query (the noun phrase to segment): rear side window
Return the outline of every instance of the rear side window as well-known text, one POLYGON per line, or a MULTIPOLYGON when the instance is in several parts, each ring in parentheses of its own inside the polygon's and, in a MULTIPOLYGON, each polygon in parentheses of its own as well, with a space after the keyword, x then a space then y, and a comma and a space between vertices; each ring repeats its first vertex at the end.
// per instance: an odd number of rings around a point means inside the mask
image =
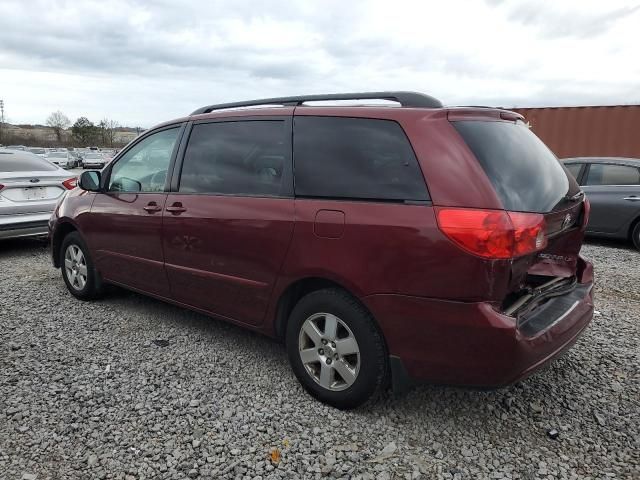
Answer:
POLYGON ((58 168, 40 157, 30 154, 5 153, 0 151, 0 172, 19 172, 42 171, 53 171, 58 170, 58 168))
POLYGON ((640 169, 630 166, 606 164, 590 164, 586 185, 640 185, 640 169))
POLYGON ((253 120, 249 121, 218 122, 194 125, 185 154, 180 181, 179 191, 185 193, 196 193, 267 196, 290 196, 292 192, 290 151, 290 129, 287 135, 286 121, 277 120, 253 120))
MULTIPOLYGON (((506 210, 515 211, 544 213, 553 210, 569 192, 570 183, 568 177, 557 158, 542 141, 521 122, 481 121, 458 121, 452 123, 464 139, 480 163, 496 191, 506 210)), ((574 184, 576 192, 578 186, 574 184)))
POLYGON ((425 183, 415 155, 403 130, 396 122, 385 120, 353 118, 300 116, 294 118, 294 142, 295 192, 297 196, 398 201, 409 200, 429 200, 425 183))

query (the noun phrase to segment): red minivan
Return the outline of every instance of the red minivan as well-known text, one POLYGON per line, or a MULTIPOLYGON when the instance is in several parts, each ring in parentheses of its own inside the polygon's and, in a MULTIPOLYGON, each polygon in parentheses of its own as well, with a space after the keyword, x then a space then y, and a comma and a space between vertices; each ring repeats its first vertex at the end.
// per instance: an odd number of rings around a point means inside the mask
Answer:
POLYGON ((281 98, 207 106, 189 116, 153 127, 127 146, 102 172, 83 172, 77 187, 59 203, 50 221, 52 257, 72 295, 84 300, 97 297, 105 284, 117 285, 284 339, 294 373, 305 388, 318 399, 339 408, 356 408, 389 384, 398 391, 417 381, 484 387, 503 386, 523 378, 571 346, 593 317, 593 266, 579 255, 590 204, 570 174, 516 113, 495 108, 445 107, 433 97, 413 92, 378 92, 281 98))

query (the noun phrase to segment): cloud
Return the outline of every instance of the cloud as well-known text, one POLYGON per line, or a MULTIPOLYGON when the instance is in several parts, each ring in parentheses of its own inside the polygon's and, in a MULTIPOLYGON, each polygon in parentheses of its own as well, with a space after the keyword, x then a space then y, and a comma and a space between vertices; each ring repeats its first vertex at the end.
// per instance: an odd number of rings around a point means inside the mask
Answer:
POLYGON ((614 27, 617 21, 631 16, 640 10, 640 5, 629 5, 613 8, 605 2, 590 5, 585 1, 582 9, 563 2, 553 1, 527 0, 518 3, 511 8, 508 18, 521 24, 534 26, 544 35, 551 38, 562 37, 592 38, 604 34, 614 27))
POLYGON ((23 122, 42 122, 51 111, 61 109, 73 118, 84 114, 94 120, 108 115, 125 124, 146 126, 187 113, 201 105, 243 99, 307 93, 404 89, 424 91, 450 104, 539 105, 583 103, 626 103, 639 101, 640 64, 635 62, 640 12, 637 6, 621 0, 566 0, 562 2, 537 1, 475 0, 433 3, 403 0, 389 1, 375 0, 309 2, 300 0, 285 3, 277 1, 173 1, 163 0, 43 1, 4 0, 0 20, 0 91, 12 120, 23 122))

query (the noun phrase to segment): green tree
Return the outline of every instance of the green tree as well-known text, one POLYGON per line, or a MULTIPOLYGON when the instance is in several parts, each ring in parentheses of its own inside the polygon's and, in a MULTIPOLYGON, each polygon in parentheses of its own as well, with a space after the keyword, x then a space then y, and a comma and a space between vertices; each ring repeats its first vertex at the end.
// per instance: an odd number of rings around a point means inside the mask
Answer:
POLYGON ((99 128, 97 127, 85 117, 79 117, 72 127, 72 136, 80 146, 88 146, 96 142, 99 136, 99 128))

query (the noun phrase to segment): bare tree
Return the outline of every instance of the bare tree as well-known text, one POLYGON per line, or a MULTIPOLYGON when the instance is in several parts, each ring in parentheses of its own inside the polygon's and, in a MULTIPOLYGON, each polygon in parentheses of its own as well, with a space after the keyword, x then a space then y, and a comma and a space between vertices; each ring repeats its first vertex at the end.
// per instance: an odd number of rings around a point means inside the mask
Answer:
POLYGON ((65 114, 60 111, 57 111, 50 114, 46 121, 46 124, 53 129, 59 143, 62 139, 62 131, 67 128, 72 124, 69 119, 65 114))
POLYGON ((103 145, 112 147, 114 143, 115 137, 115 130, 120 127, 119 123, 117 121, 105 118, 99 123, 98 127, 100 128, 101 137, 103 145))

